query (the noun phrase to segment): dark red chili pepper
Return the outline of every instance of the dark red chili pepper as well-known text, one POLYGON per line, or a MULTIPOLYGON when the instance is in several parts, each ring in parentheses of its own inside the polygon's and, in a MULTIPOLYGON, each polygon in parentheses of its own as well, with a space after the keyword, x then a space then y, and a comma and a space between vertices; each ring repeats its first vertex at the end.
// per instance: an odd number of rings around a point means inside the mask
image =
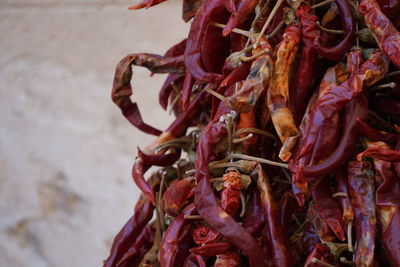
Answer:
MULTIPOLYGON (((315 232, 321 241, 326 242, 333 242, 336 238, 336 236, 332 232, 328 224, 321 218, 319 214, 316 210, 315 207, 315 203, 312 202, 309 206, 307 212, 307 221, 311 223, 313 227, 309 229, 311 236, 308 236, 308 238, 312 238, 307 242, 311 242, 316 239, 313 235, 313 231, 316 231, 315 232)), ((310 249, 316 244, 309 243, 308 244, 308 248, 310 249)))
POLYGON ((319 267, 322 265, 313 261, 314 258, 323 262, 327 263, 331 265, 334 263, 334 258, 332 254, 330 253, 330 249, 327 245, 323 244, 316 244, 314 248, 310 254, 308 256, 304 265, 304 266, 311 267, 319 267))
POLYGON ((242 23, 246 20, 257 4, 258 4, 259 0, 239 0, 236 8, 236 12, 232 14, 231 15, 224 29, 223 30, 223 35, 226 36, 238 25, 242 23))
POLYGON ((374 266, 374 255, 376 231, 376 212, 374 194, 375 189, 374 186, 374 181, 373 172, 369 163, 364 161, 359 161, 357 162, 350 162, 348 168, 348 181, 351 201, 354 208, 355 217, 356 235, 357 244, 355 254, 355 262, 356 266, 374 266))
POLYGON ((142 151, 138 148, 138 155, 143 161, 145 165, 156 166, 169 166, 176 162, 180 157, 181 153, 181 149, 173 149, 170 153, 164 154, 158 155, 160 154, 147 154, 142 151))
POLYGON ((214 264, 214 267, 238 267, 239 265, 239 259, 238 255, 236 251, 231 251, 226 253, 218 255, 216 260, 214 264))
MULTIPOLYGON (((307 166, 300 168, 298 172, 301 172, 301 174, 296 173, 296 175, 302 175, 308 177, 319 177, 327 175, 333 172, 349 159, 353 153, 353 149, 358 140, 360 134, 359 133, 358 126, 356 118, 360 118, 362 120, 366 118, 368 114, 368 106, 366 98, 364 95, 359 95, 357 98, 353 99, 350 103, 346 105, 345 112, 345 117, 342 138, 337 147, 324 161, 318 164, 307 166)), ((292 171, 296 172, 295 168, 291 167, 292 171)))
POLYGON ((251 197, 248 204, 247 203, 247 208, 245 216, 243 220, 243 226, 248 232, 254 236, 258 236, 263 227, 265 223, 265 219, 262 205, 261 204, 260 193, 255 187, 252 191, 251 197))
POLYGON ((128 250, 118 262, 116 267, 127 267, 138 266, 140 262, 145 254, 151 247, 153 245, 155 232, 152 226, 149 223, 142 231, 135 241, 128 250))
POLYGON ((184 22, 188 22, 191 18, 193 18, 203 2, 203 0, 183 0, 182 5, 182 20, 183 18, 184 22))
POLYGON ((396 143, 400 138, 400 136, 396 134, 380 131, 370 127, 366 123, 359 119, 357 119, 357 124, 360 133, 369 139, 371 139, 377 141, 382 141, 388 143, 396 143))
POLYGON ((182 89, 182 95, 183 109, 186 111, 190 103, 190 99, 194 83, 196 82, 188 71, 185 74, 185 76, 182 89))
POLYGON ((343 227, 344 223, 342 219, 342 215, 339 207, 333 198, 330 190, 330 186, 328 182, 323 179, 312 192, 312 197, 314 201, 314 205, 316 210, 320 215, 322 219, 326 222, 335 235, 341 240, 344 241, 345 239, 345 233, 343 227))
POLYGON ((350 194, 349 192, 347 179, 348 177, 347 172, 347 168, 339 168, 335 173, 335 177, 336 185, 335 183, 336 192, 344 193, 344 195, 338 196, 337 199, 341 207, 342 211, 342 216, 346 224, 353 222, 354 218, 354 211, 350 201, 350 194))
POLYGON ((166 190, 163 195, 162 202, 163 207, 165 212, 172 216, 176 216, 180 214, 181 209, 185 203, 189 198, 193 196, 192 194, 192 190, 194 186, 194 181, 193 177, 189 177, 175 182, 168 186, 166 190))
POLYGON ((204 260, 202 256, 194 254, 190 254, 185 261, 184 266, 185 267, 205 267, 207 266, 205 261, 204 260))
POLYGON ((272 252, 273 257, 275 266, 291 266, 294 264, 292 256, 285 240, 285 237, 282 226, 279 221, 279 215, 278 210, 272 195, 271 189, 268 178, 265 173, 262 169, 261 165, 257 165, 256 169, 253 171, 257 173, 257 186, 261 194, 261 200, 264 210, 264 215, 266 219, 266 227, 268 231, 268 235, 270 239, 270 248, 272 252))
POLYGON ((381 243, 385 250, 387 256, 393 266, 400 266, 400 232, 399 228, 400 222, 400 211, 399 207, 390 207, 388 212, 384 212, 388 209, 378 207, 378 213, 380 218, 381 226, 381 232, 380 237, 381 243))
POLYGON ((303 156, 311 151, 321 126, 325 120, 328 120, 346 104, 355 97, 360 94, 363 88, 370 86, 385 76, 388 70, 388 62, 386 57, 383 52, 377 51, 371 55, 370 59, 363 63, 360 69, 348 79, 337 87, 318 98, 317 102, 311 112, 310 117, 310 124, 304 137, 305 141, 301 151, 300 151, 299 156, 303 156))
POLYGON ((221 254, 227 253, 228 252, 234 248, 233 245, 227 242, 219 242, 215 243, 208 243, 198 247, 191 248, 190 251, 198 255, 205 256, 215 256, 221 254))
POLYGON ((302 244, 304 252, 308 255, 311 254, 314 249, 316 245, 321 243, 320 239, 313 224, 313 223, 308 221, 308 222, 305 223, 302 240, 302 244))
POLYGON ((123 227, 114 239, 109 257, 104 261, 103 267, 111 267, 115 266, 121 260, 123 256, 134 242, 146 225, 150 220, 152 218, 153 214, 154 207, 149 199, 142 194, 135 206, 134 214, 123 227))
POLYGON ((325 47, 324 45, 325 41, 319 35, 314 41, 316 52, 321 56, 331 60, 338 60, 342 59, 344 55, 348 52, 353 45, 355 34, 356 25, 351 6, 348 0, 335 0, 336 5, 337 5, 343 28, 344 32, 344 36, 343 40, 336 45, 332 47, 325 47))
POLYGON ((226 0, 224 1, 226 9, 231 13, 234 14, 236 14, 236 6, 237 0, 226 0))
POLYGON ((363 157, 372 157, 387 161, 395 162, 399 162, 400 160, 400 151, 393 150, 391 149, 376 147, 371 147, 360 153, 356 156, 358 160, 362 160, 363 157))
POLYGON ((204 64, 202 61, 202 47, 207 27, 214 27, 208 24, 211 22, 220 22, 225 23, 224 18, 227 17, 228 13, 225 7, 223 0, 206 0, 201 6, 195 16, 190 29, 185 54, 185 65, 187 69, 196 80, 209 83, 219 83, 223 78, 223 76, 217 73, 211 73, 206 70, 204 64))
POLYGON ((130 6, 128 9, 133 10, 145 8, 147 9, 148 8, 163 2, 167 0, 141 0, 143 1, 138 4, 130 6))
POLYGON ((174 219, 174 220, 169 226, 163 236, 163 237, 160 249, 160 262, 161 266, 165 267, 169 267, 182 266, 185 260, 181 258, 186 255, 180 255, 182 254, 187 254, 181 252, 179 248, 179 240, 185 232, 185 227, 187 224, 187 219, 185 222, 184 215, 191 215, 195 214, 196 210, 195 205, 191 204, 184 209, 181 214, 174 219))
POLYGON ((174 83, 177 87, 178 88, 182 88, 183 82, 183 78, 184 76, 180 74, 169 74, 166 79, 159 92, 159 103, 161 107, 165 110, 167 109, 168 105, 168 100, 170 95, 173 90, 173 86, 170 84, 174 83))
POLYGON ((372 34, 375 40, 379 46, 386 54, 389 58, 392 63, 398 67, 400 67, 400 35, 399 31, 395 28, 391 21, 383 14, 378 4, 375 0, 362 0, 359 6, 359 12, 364 16, 365 22, 372 34))

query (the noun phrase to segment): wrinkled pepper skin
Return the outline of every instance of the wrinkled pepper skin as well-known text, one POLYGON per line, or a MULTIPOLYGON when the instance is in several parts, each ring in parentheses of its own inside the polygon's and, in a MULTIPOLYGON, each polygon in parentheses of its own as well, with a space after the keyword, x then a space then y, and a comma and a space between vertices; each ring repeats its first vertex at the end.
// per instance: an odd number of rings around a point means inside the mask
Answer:
POLYGON ((378 4, 375 0, 362 0, 359 6, 359 10, 360 14, 364 16, 365 23, 370 30, 375 40, 379 46, 385 53, 396 67, 400 68, 400 34, 399 32, 388 18, 383 13, 380 8, 378 4))
POLYGON ((375 201, 374 195, 375 189, 373 172, 370 163, 363 161, 359 161, 357 162, 350 162, 348 166, 348 181, 352 206, 354 207, 357 244, 355 252, 355 262, 356 266, 374 266, 374 256, 376 233, 376 222, 377 224, 375 201))

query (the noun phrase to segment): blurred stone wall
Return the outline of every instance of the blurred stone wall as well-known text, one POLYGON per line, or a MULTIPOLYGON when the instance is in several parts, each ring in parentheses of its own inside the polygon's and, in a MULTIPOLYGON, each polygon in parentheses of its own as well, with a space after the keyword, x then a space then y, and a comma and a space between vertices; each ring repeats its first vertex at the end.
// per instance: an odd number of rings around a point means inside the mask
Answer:
MULTIPOLYGON (((130 177, 131 167, 138 146, 144 146, 154 138, 136 131, 122 116, 110 99, 110 95, 115 65, 128 53, 141 52, 163 53, 166 49, 186 36, 189 26, 180 20, 181 1, 170 1, 144 11, 128 11, 127 7, 138 0, 1 0, 0 5, 0 204, 0 266, 49 266, 53 267, 74 266, 100 266, 107 255, 113 237, 130 216, 139 193, 130 177)), ((145 121, 163 130, 172 119, 158 105, 157 94, 165 76, 159 74, 150 79, 148 70, 135 67, 133 76, 134 98, 138 102, 145 121)))

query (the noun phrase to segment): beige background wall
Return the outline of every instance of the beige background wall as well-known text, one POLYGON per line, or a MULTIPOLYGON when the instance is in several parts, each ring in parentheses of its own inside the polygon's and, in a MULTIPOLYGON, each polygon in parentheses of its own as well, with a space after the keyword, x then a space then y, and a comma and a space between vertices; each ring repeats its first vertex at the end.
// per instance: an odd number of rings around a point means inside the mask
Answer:
MULTIPOLYGON (((125 8, 137 1, 120 0, 1 0, 0 5, 0 248, 0 266, 100 266, 107 254, 113 236, 130 216, 138 193, 130 177, 131 166, 138 146, 143 146, 152 140, 152 136, 144 136, 127 123, 111 100, 110 93, 115 65, 126 54, 134 52, 148 52, 163 53, 167 48, 185 37, 189 26, 180 21, 181 1, 170 1, 145 11, 129 11, 125 8)), ((135 67, 133 85, 139 105, 146 121, 160 128, 165 128, 171 120, 158 106, 157 93, 165 76, 148 77, 149 71, 135 67)))

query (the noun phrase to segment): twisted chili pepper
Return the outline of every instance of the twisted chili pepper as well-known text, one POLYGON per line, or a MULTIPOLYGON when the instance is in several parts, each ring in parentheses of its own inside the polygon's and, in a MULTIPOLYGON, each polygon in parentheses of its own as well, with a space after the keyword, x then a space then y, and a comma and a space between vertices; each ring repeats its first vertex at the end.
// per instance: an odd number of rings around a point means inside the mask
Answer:
POLYGON ((283 161, 287 161, 291 156, 290 150, 295 144, 299 135, 298 130, 294 122, 292 113, 289 107, 289 75, 297 52, 301 34, 299 26, 294 23, 287 27, 283 36, 283 40, 275 47, 274 56, 275 61, 273 69, 274 69, 267 93, 267 99, 268 107, 270 111, 273 124, 278 135, 283 144, 279 156, 283 161))
POLYGON ((375 40, 379 46, 385 53, 396 67, 400 68, 400 33, 394 26, 391 22, 382 12, 378 4, 375 0, 362 0, 359 6, 359 10, 360 14, 364 16, 365 23, 370 30, 375 40))
POLYGON ((232 12, 232 14, 223 30, 223 35, 226 36, 238 25, 242 23, 246 20, 257 4, 258 4, 259 0, 239 0, 236 8, 235 12, 232 12))

